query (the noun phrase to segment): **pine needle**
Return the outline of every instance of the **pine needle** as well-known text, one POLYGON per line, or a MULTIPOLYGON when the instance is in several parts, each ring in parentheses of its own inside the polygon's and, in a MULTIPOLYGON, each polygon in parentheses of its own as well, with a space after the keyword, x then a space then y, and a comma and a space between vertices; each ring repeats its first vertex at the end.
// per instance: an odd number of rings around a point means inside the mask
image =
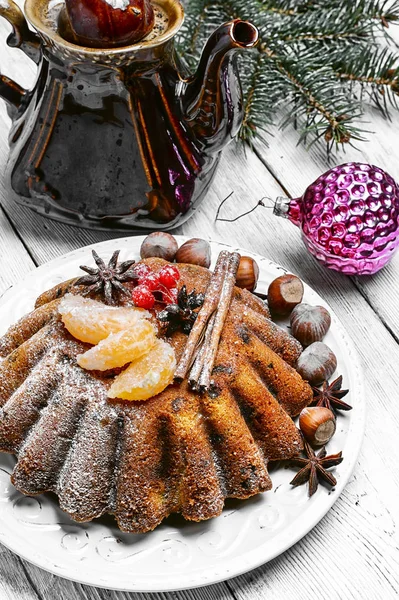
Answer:
POLYGON ((392 46, 388 30, 389 26, 399 22, 399 0, 280 0, 188 0, 186 7, 187 16, 178 38, 179 52, 190 69, 195 70, 204 43, 214 29, 224 21, 236 18, 252 21, 259 29, 260 39, 256 49, 241 53, 240 69, 244 98, 244 117, 238 138, 251 146, 255 139, 265 140, 273 123, 283 128, 292 123, 298 129, 300 141, 309 145, 323 138, 328 149, 365 140, 362 120, 367 98, 389 119, 391 108, 398 109, 399 83, 399 56, 392 46))

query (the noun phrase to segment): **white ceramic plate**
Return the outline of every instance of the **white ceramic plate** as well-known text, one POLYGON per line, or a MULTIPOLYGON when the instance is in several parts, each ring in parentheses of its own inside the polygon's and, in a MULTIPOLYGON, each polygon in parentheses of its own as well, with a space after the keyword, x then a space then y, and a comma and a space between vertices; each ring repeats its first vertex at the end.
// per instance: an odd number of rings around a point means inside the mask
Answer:
MULTIPOLYGON (((339 483, 332 491, 321 485, 315 495, 309 500, 306 485, 294 489, 289 483, 295 472, 290 469, 277 469, 272 472, 273 490, 244 501, 229 501, 220 517, 201 523, 189 523, 178 517, 171 517, 153 532, 141 535, 123 534, 110 516, 87 523, 76 523, 60 510, 54 495, 46 494, 35 497, 22 496, 11 484, 9 476, 15 462, 14 457, 0 453, 0 542, 27 560, 57 575, 87 584, 126 591, 167 591, 207 585, 244 573, 272 559, 293 545, 316 525, 337 499, 348 480, 356 462, 363 435, 365 412, 361 367, 351 342, 336 316, 332 314, 332 326, 325 339, 338 357, 338 372, 344 376, 344 387, 349 387, 348 402, 354 406, 353 410, 338 416, 336 434, 328 445, 329 454, 343 450, 344 462, 333 471, 339 483)), ((25 313, 32 310, 36 297, 45 290, 62 281, 77 275, 81 264, 92 264, 91 248, 95 248, 103 258, 109 258, 114 249, 121 248, 120 259, 138 258, 143 236, 106 241, 74 251, 34 270, 21 282, 6 292, 0 301, 0 334, 25 313)), ((269 281, 285 272, 283 268, 258 255, 240 251, 257 259, 260 269, 259 291, 266 292, 269 281)), ((305 285, 304 302, 329 306, 309 286, 305 285)), ((212 256, 214 260, 224 245, 212 242, 212 256)), ((178 237, 179 244, 187 239, 178 237)))

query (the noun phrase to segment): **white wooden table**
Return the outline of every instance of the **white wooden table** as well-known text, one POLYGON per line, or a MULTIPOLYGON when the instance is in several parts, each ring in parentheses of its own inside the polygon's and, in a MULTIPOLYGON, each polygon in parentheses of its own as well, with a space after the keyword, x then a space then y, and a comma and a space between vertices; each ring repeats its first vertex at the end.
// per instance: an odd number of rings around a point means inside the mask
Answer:
MULTIPOLYGON (((190 221, 174 233, 211 239, 245 247, 266 256, 297 274, 312 286, 332 307, 354 341, 363 363, 368 409, 366 431, 357 466, 344 492, 324 519, 302 540, 278 558, 250 573, 220 584, 196 590, 170 594, 153 594, 154 598, 253 600, 260 598, 311 599, 360 598, 364 599, 395 598, 399 595, 399 470, 398 450, 399 428, 399 252, 385 269, 371 277, 346 277, 323 268, 305 251, 298 230, 287 221, 273 217, 272 212, 263 209, 234 223, 215 222, 215 213, 220 202, 233 190, 234 194, 223 210, 223 215, 230 218, 252 207, 264 194, 273 198, 279 195, 300 196, 308 185, 329 167, 323 146, 314 146, 309 153, 301 146, 296 146, 297 134, 293 130, 275 131, 269 147, 245 154, 232 144, 224 153, 218 173, 206 200, 190 221)), ((4 188, 3 179, 8 150, 7 140, 9 124, 4 102, 0 102, 0 294, 35 267, 80 246, 111 238, 118 235, 75 228, 43 218, 11 201, 4 188)), ((72 583, 50 574, 32 565, 0 546, 0 600, 49 600, 54 598, 117 600, 150 595, 115 592, 72 583)), ((385 121, 375 109, 367 112, 368 128, 376 133, 357 150, 350 147, 330 161, 336 164, 352 160, 378 164, 399 181, 399 113, 392 113, 392 122, 385 121)), ((3 20, 0 24, 0 64, 2 72, 26 86, 31 85, 35 75, 33 66, 20 51, 6 48, 4 41, 10 28, 3 20)))

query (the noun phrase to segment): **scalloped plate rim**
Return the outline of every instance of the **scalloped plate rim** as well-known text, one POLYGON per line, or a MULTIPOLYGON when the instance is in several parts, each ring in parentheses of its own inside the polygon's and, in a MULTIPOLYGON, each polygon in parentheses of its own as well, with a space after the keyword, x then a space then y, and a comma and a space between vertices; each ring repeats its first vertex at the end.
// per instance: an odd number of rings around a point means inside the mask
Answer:
MULTIPOLYGON (((359 410, 355 424, 351 421, 349 427, 351 431, 350 456, 340 466, 339 479, 334 491, 323 497, 322 503, 315 495, 309 502, 318 502, 316 512, 306 510, 299 529, 280 544, 276 544, 275 550, 264 555, 256 556, 257 550, 253 550, 240 557, 239 564, 231 568, 220 568, 208 567, 207 575, 203 574, 204 568, 193 570, 191 575, 177 575, 179 584, 176 580, 176 575, 165 577, 158 582, 135 580, 124 581, 118 584, 107 579, 80 575, 76 572, 66 574, 59 561, 53 562, 44 554, 39 555, 25 550, 0 532, 0 542, 9 549, 33 564, 63 578, 83 584, 121 591, 144 592, 176 591, 205 586, 221 582, 243 574, 260 566, 275 558, 290 548, 312 530, 326 514, 337 500, 351 476, 355 467, 362 443, 365 426, 366 407, 364 397, 364 386, 362 376, 362 367, 355 346, 334 312, 319 294, 302 279, 305 287, 305 297, 308 293, 331 311, 333 322, 332 328, 339 332, 345 345, 350 352, 356 378, 356 388, 352 393, 356 398, 356 406, 359 410)), ((77 255, 88 253, 93 248, 99 251, 107 250, 111 246, 132 244, 132 254, 137 252, 145 236, 135 236, 110 239, 78 248, 35 268, 21 280, 6 290, 0 298, 0 309, 32 279, 39 273, 45 273, 56 268, 77 255)), ((253 257, 270 268, 284 272, 291 271, 256 253, 224 243, 209 241, 215 249, 227 247, 253 257)), ((179 244, 191 238, 187 236, 175 235, 179 244)), ((105 570, 103 562, 101 570, 105 570)), ((211 555, 208 562, 212 563, 211 555)), ((90 522, 86 525, 90 527, 90 522)))

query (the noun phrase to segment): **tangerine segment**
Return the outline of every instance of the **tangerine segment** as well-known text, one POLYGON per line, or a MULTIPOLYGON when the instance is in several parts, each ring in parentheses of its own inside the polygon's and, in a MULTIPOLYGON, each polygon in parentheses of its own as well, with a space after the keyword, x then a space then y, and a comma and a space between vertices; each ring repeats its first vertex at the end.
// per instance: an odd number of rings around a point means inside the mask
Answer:
POLYGON ((131 327, 136 324, 139 319, 144 318, 148 318, 151 316, 149 312, 139 308, 133 307, 119 307, 109 306, 95 300, 84 298, 78 295, 66 294, 59 305, 59 310, 63 322, 68 331, 76 338, 84 342, 95 344, 106 338, 109 334, 118 332, 131 327))
POLYGON ((156 343, 148 353, 134 361, 126 370, 116 377, 108 392, 108 397, 129 400, 145 400, 160 393, 173 381, 176 364, 176 359, 173 347, 169 344, 161 339, 157 339, 156 343))
POLYGON ((135 325, 129 329, 112 334, 84 353, 77 356, 77 363, 83 368, 89 370, 98 370, 102 371, 123 366, 127 363, 137 359, 151 349, 157 340, 154 326, 148 321, 144 319, 139 319, 135 325))

